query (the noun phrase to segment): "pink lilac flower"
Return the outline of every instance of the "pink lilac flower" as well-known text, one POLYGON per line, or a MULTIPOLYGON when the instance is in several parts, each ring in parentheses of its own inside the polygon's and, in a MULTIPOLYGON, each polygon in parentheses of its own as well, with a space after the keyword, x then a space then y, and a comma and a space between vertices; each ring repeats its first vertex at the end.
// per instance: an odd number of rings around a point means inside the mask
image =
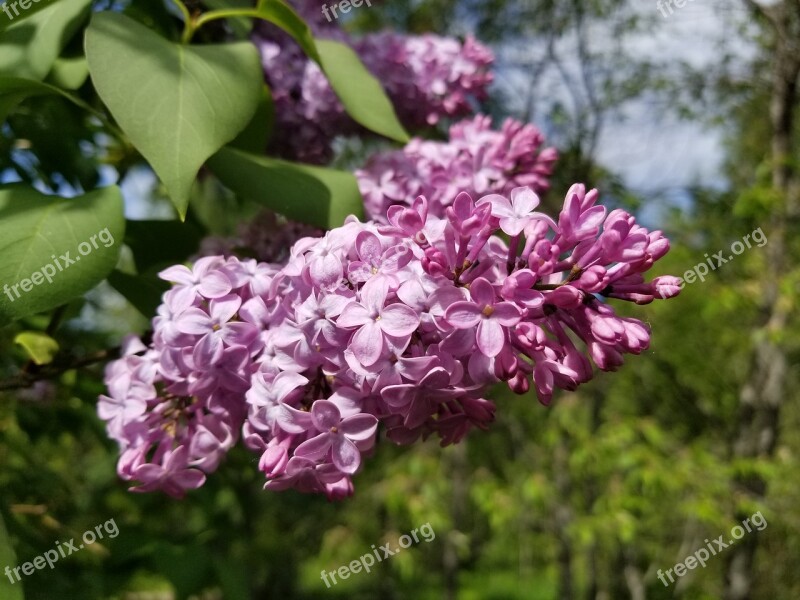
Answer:
MULTIPOLYGON (((529 211, 532 218, 543 218, 532 210, 538 205, 538 194, 547 190, 557 154, 553 148, 544 148, 544 137, 538 129, 511 119, 506 120, 499 131, 492 129, 490 117, 480 115, 457 123, 450 128, 449 140, 445 142, 414 139, 402 150, 375 154, 367 162, 364 168, 356 171, 368 215, 375 220, 383 221, 393 205, 407 205, 417 197, 424 196, 428 202, 428 210, 441 218, 462 192, 475 199, 490 196, 498 211, 505 212, 505 228, 512 227, 517 236, 528 219, 525 215, 529 211), (517 188, 530 190, 520 197, 512 191, 517 188)), ((590 213, 586 226, 590 226, 597 213, 590 213)))
MULTIPOLYGON (((425 128, 447 118, 459 118, 473 113, 477 103, 485 99, 492 76, 489 68, 494 58, 490 50, 469 36, 464 42, 430 34, 415 36, 386 32, 370 34, 356 40, 350 38, 334 21, 328 22, 323 18, 318 4, 308 0, 296 0, 292 4, 309 25, 315 37, 336 40, 350 45, 371 73, 380 79, 402 123, 409 129, 425 128)), ((328 163, 333 155, 332 142, 336 136, 358 133, 362 130, 347 114, 319 67, 305 56, 297 44, 284 32, 269 24, 259 24, 252 39, 260 51, 266 79, 271 90, 275 109, 275 123, 270 152, 286 158, 317 164, 328 163)))
POLYGON ((670 244, 660 231, 648 231, 624 210, 604 211, 595 192, 576 184, 569 191, 557 221, 535 212, 538 202, 533 190, 512 188, 508 195, 477 197, 460 191, 445 208, 422 196, 407 204, 394 205, 379 222, 361 223, 353 217, 323 236, 298 239, 280 264, 219 257, 207 257, 193 267, 169 268, 162 274, 175 282, 153 322, 152 344, 128 339, 121 358, 106 367, 107 395, 99 397, 98 412, 121 449, 117 472, 138 491, 161 490, 178 498, 202 484, 239 440, 257 456, 267 490, 294 489, 340 499, 353 493, 353 481, 381 435, 399 445, 438 435, 443 445, 459 442, 472 428, 487 429, 497 408, 485 395, 498 383, 547 405, 559 390, 571 391, 594 377, 593 366, 609 372, 621 368, 626 354, 640 354, 650 346, 650 330, 644 322, 616 314, 611 302, 622 300, 643 304, 679 294, 678 278, 663 275, 647 281, 644 275, 668 250, 670 244))

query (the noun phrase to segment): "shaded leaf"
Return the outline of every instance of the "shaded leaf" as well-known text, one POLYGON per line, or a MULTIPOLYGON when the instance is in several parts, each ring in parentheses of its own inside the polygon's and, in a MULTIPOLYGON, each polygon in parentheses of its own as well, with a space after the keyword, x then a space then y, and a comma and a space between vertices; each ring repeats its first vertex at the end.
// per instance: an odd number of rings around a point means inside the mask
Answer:
POLYGON ((324 228, 339 227, 349 214, 363 217, 363 201, 355 177, 347 172, 289 162, 250 154, 231 148, 224 148, 209 161, 209 166, 222 182, 238 195, 266 206, 292 220, 324 228))
POLYGON ((0 297, 0 326, 12 320, 54 308, 82 295, 104 279, 116 264, 124 231, 122 199, 119 189, 114 186, 94 191, 79 197, 69 199, 45 195, 23 185, 11 185, 0 188, 0 267, 0 283, 3 287, 0 297))
MULTIPOLYGON (((82 22, 89 12, 91 0, 60 0, 55 4, 19 23, 13 23, 4 31, 0 31, 0 74, 43 80, 50 71, 56 59, 74 34, 78 31, 82 22)), ((0 14, 4 19, 6 15, 0 14)))
POLYGON ((233 139, 251 120, 261 95, 262 75, 259 55, 254 45, 248 42, 219 45, 186 46, 169 42, 135 21, 121 14, 104 12, 95 14, 86 33, 86 53, 92 80, 98 93, 132 143, 148 161, 164 184, 181 218, 185 217, 192 185, 203 162, 222 146, 233 139))
POLYGON ((332 87, 350 116, 357 122, 368 129, 394 140, 405 143, 409 140, 409 136, 399 121, 391 103, 377 79, 369 73, 354 51, 348 46, 338 41, 318 39, 316 43, 321 66, 332 87))

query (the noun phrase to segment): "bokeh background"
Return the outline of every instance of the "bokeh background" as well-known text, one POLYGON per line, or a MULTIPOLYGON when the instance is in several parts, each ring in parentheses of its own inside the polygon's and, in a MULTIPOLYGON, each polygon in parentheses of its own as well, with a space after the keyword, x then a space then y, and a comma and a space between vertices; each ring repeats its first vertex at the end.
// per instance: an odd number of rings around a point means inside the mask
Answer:
MULTIPOLYGON (((333 504, 323 497, 264 492, 254 456, 238 448, 205 486, 180 502, 159 494, 130 494, 114 474, 117 452, 96 415, 96 397, 103 392, 102 365, 76 370, 28 389, 8 389, 25 357, 13 343, 14 328, 0 328, 0 510, 19 564, 113 518, 120 533, 23 580, 27 599, 403 599, 494 600, 795 599, 800 597, 800 464, 797 301, 800 283, 797 87, 800 68, 800 3, 694 0, 662 12, 653 0, 374 0, 340 21, 353 34, 389 28, 404 32, 476 37, 496 52, 495 82, 484 112, 534 122, 561 153, 545 205, 556 210, 572 181, 602 189, 602 202, 634 211, 647 226, 665 230, 673 248, 654 273, 680 275, 759 228, 768 238, 684 289, 679 299, 629 310, 648 322, 654 333, 650 350, 572 393, 558 393, 551 407, 497 389, 497 421, 488 432, 473 432, 461 445, 440 449, 434 440, 403 449, 383 442, 356 481, 355 497, 333 504), (319 576, 427 523, 437 535, 328 590, 319 576), (768 523, 666 588, 656 576, 759 510, 768 523)), ((0 169, 4 182, 23 178, 26 154, 17 141, 23 136, 38 153, 29 178, 46 180, 53 172, 122 182, 129 218, 158 218, 172 209, 148 168, 95 155, 82 141, 89 135, 72 108, 51 98, 33 99, 0 136, 0 169)), ((118 344, 124 333, 145 331, 148 322, 107 286, 66 308, 60 339, 87 354, 118 344)), ((195 202, 198 234, 228 235, 253 209, 217 189, 200 186, 195 202)), ((335 164, 354 169, 374 147, 339 139, 335 164)), ((130 0, 125 9, 148 11, 153 0, 130 0)), ((68 176, 49 180, 51 189, 68 188, 68 176)), ((79 52, 78 35, 66 47, 79 52)))

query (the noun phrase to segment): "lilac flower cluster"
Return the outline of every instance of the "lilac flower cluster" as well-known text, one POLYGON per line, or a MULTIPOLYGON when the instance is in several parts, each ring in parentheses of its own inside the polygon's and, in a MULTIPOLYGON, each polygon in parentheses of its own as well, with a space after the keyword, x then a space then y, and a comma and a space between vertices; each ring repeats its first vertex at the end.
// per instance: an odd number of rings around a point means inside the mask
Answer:
POLYGON ((430 141, 415 137, 403 150, 374 154, 363 168, 356 172, 368 216, 374 219, 382 219, 391 205, 408 203, 408 199, 424 195, 429 203, 429 210, 437 216, 442 216, 461 190, 477 198, 487 194, 508 194, 516 187, 531 187, 537 194, 546 191, 558 154, 553 147, 544 148, 544 135, 534 126, 508 118, 499 130, 492 129, 490 116, 481 115, 451 125, 448 142, 430 141))
POLYGON ((520 395, 532 389, 542 403, 549 404, 556 388, 571 390, 593 377, 591 361, 602 370, 616 370, 626 353, 639 354, 649 346, 650 332, 643 322, 618 316, 605 299, 614 298, 642 304, 679 294, 678 278, 663 275, 647 283, 642 276, 670 247, 660 231, 648 232, 623 210, 610 211, 596 204, 598 194, 577 184, 570 189, 557 222, 535 210, 540 200, 530 188, 515 188, 510 195, 487 195, 476 201, 461 192, 440 218, 429 211, 429 202, 421 196, 410 206, 391 206, 384 223, 360 223, 353 217, 323 237, 299 239, 284 266, 207 256, 190 268, 175 265, 161 276, 174 284, 153 322, 153 343, 148 349, 135 339, 128 343, 124 357, 108 366, 106 379, 110 395, 101 397, 98 412, 121 447, 118 473, 138 491, 162 490, 177 497, 200 485, 238 439, 259 455, 267 489, 326 493, 333 500, 353 493, 352 478, 375 445, 379 423, 388 439, 403 445, 436 434, 444 445, 458 442, 473 427, 486 428, 494 418, 495 405, 483 396, 490 385, 503 382, 520 395))
MULTIPOLYGON (((424 194, 428 201, 428 210, 436 216, 442 216, 457 194, 463 190, 475 197, 491 193, 507 194, 517 187, 530 187, 539 194, 550 188, 549 179, 558 155, 553 147, 544 148, 544 136, 535 126, 508 118, 499 130, 493 130, 489 116, 479 116, 456 123, 450 129, 450 142, 427 141, 416 137, 402 150, 374 154, 362 169, 355 172, 364 202, 366 214, 373 220, 386 223, 385 215, 389 207, 396 204, 409 206, 410 200, 424 194)), ((218 255, 252 257, 264 262, 282 262, 289 247, 301 237, 321 234, 309 226, 286 220, 265 209, 249 222, 241 224, 235 237, 210 237, 203 239, 199 256, 218 255)))
MULTIPOLYGON (((298 7, 309 23, 315 36, 336 39, 352 46, 370 72, 379 77, 403 125, 413 129, 436 124, 443 118, 461 117, 472 113, 476 102, 485 99, 492 76, 489 69, 494 57, 490 50, 470 37, 463 42, 430 34, 414 36, 385 32, 368 35, 358 40, 350 40, 344 32, 336 27, 319 21, 319 5, 313 11, 303 2, 298 7)), ((260 51, 266 78, 272 92, 275 109, 275 124, 271 152, 286 158, 317 164, 328 163, 332 155, 332 140, 339 135, 349 135, 359 132, 357 124, 349 118, 319 67, 312 61, 308 60, 293 40, 273 26, 263 25, 257 29, 254 40, 260 51)))

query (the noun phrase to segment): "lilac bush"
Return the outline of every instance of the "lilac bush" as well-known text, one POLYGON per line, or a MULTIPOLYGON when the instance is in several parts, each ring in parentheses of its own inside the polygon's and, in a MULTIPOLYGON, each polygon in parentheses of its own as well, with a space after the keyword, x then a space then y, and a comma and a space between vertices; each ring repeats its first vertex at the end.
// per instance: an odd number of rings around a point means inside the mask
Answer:
POLYGON ((335 500, 353 493, 352 479, 375 446, 380 429, 393 443, 406 444, 437 435, 443 446, 458 442, 473 428, 485 429, 494 419, 495 404, 485 397, 490 387, 504 381, 517 394, 535 394, 541 403, 549 405, 556 389, 573 390, 593 377, 592 363, 601 370, 615 370, 623 364, 625 354, 639 354, 649 346, 650 331, 642 321, 617 315, 607 300, 612 298, 641 304, 678 295, 678 278, 663 275, 646 282, 643 275, 670 247, 660 231, 648 231, 623 209, 609 212, 597 202, 598 192, 577 184, 569 190, 557 221, 537 211, 539 197, 528 186, 477 198, 463 191, 437 215, 424 195, 408 205, 390 206, 383 221, 362 223, 353 217, 323 236, 298 239, 283 265, 215 256, 200 259, 190 268, 175 265, 160 274, 173 285, 153 322, 153 341, 147 348, 137 339, 128 340, 123 357, 107 367, 108 395, 101 397, 98 411, 122 449, 117 472, 138 491, 161 490, 176 497, 201 485, 238 440, 258 455, 266 489, 323 493, 335 500))

